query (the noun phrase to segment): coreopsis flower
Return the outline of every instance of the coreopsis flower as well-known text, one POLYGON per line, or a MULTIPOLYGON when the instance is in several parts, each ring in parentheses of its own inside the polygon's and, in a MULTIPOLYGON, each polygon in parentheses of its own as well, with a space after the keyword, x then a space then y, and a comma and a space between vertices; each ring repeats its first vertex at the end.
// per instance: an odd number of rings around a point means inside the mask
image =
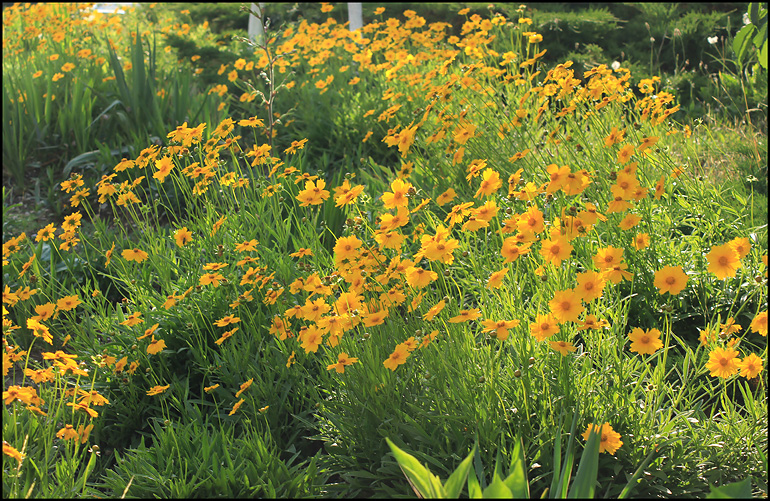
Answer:
POLYGON ((740 376, 746 377, 748 379, 754 379, 763 369, 763 363, 762 359, 752 352, 751 354, 745 357, 741 360, 737 362, 737 365, 740 370, 740 376))
POLYGON ((718 246, 712 246, 711 250, 706 256, 708 263, 708 271, 712 272, 717 278, 721 280, 726 278, 735 276, 737 269, 741 267, 740 258, 738 253, 730 243, 728 243, 718 246))
POLYGON ((685 272, 678 266, 668 266, 656 271, 654 279, 654 286, 658 288, 661 295, 667 292, 672 295, 677 295, 685 288, 688 278, 685 272))
POLYGON ((192 240, 192 233, 186 228, 188 227, 184 227, 177 230, 174 234, 174 238, 177 246, 181 248, 187 243, 192 240))
POLYGON ((231 324, 237 323, 241 321, 241 319, 231 314, 232 315, 228 315, 217 321, 215 323, 216 326, 223 327, 227 326, 231 324))
POLYGON ((520 245, 519 246, 516 237, 508 237, 503 242, 501 253, 505 259, 503 263, 505 264, 516 261, 521 256, 530 252, 531 243, 520 245))
POLYGON ((568 321, 576 322, 579 316, 584 310, 579 295, 575 291, 570 289, 556 292, 553 299, 549 303, 550 310, 554 317, 560 324, 568 321))
POLYGON ((741 359, 738 359, 738 352, 730 348, 725 349, 720 347, 718 347, 710 352, 708 361, 705 366, 711 371, 710 374, 713 377, 728 378, 738 372, 738 363, 741 359))
POLYGON ((619 226, 624 231, 634 227, 641 221, 641 216, 634 214, 628 214, 620 221, 619 226))
POLYGON ((500 341, 504 341, 508 338, 510 329, 517 327, 521 323, 516 319, 507 321, 503 320, 498 321, 492 320, 485 320, 481 322, 484 327, 483 332, 489 332, 500 341))
POLYGON ((73 425, 67 424, 57 432, 56 436, 63 440, 78 440, 79 436, 73 425))
POLYGON ((571 342, 563 341, 550 341, 549 344, 553 350, 557 351, 563 356, 567 356, 569 352, 573 352, 577 349, 571 342))
POLYGON ((354 363, 358 362, 358 358, 353 357, 349 357, 346 353, 343 352, 338 355, 338 359, 336 363, 327 366, 327 370, 336 370, 337 373, 344 373, 345 367, 353 364, 354 363))
POLYGON ((581 299, 587 303, 594 300, 602 297, 603 291, 606 284, 606 281, 602 274, 590 270, 585 272, 581 273, 576 276, 578 284, 573 290, 578 296, 581 299))
POLYGON ((630 347, 630 351, 642 354, 646 354, 650 355, 655 353, 659 349, 663 347, 663 343, 660 339, 661 332, 657 329, 653 328, 645 331, 638 327, 633 329, 629 335, 629 339, 632 343, 630 347))
POLYGON ((334 188, 335 207, 340 207, 354 203, 356 199, 364 190, 364 186, 362 185, 351 186, 349 179, 345 179, 344 183, 341 186, 334 188))
POLYGON ((588 440, 589 437, 592 430, 596 433, 600 435, 599 453, 607 452, 614 455, 618 448, 624 444, 620 439, 621 435, 614 431, 609 423, 605 423, 601 426, 594 424, 589 425, 583 435, 584 440, 588 440))
POLYGON ((221 282, 225 280, 225 277, 219 273, 207 273, 202 275, 199 279, 199 285, 206 285, 211 284, 215 287, 219 286, 221 282))
POLYGON ((322 203, 330 196, 330 192, 324 189, 326 182, 322 179, 318 179, 317 182, 310 180, 306 181, 304 190, 303 190, 297 195, 296 199, 300 201, 300 206, 318 205, 322 203))
POLYGON ((245 401, 245 399, 240 399, 233 407, 229 414, 231 416, 237 412, 241 406, 245 401))
POLYGON ((317 352, 318 348, 323 340, 323 332, 314 324, 309 327, 300 335, 301 345, 303 349, 305 349, 306 353, 313 352, 317 352))
POLYGON ((147 353, 153 355, 158 353, 163 350, 166 346, 164 339, 155 340, 154 335, 151 337, 151 341, 147 348, 147 353))
POLYGON ((411 184, 400 179, 395 179, 390 185, 392 192, 384 192, 381 198, 384 204, 386 209, 396 209, 400 207, 406 207, 408 204, 408 199, 407 194, 412 186, 411 184))
POLYGON ((63 311, 67 311, 71 310, 75 308, 82 303, 79 299, 77 295, 70 296, 66 296, 58 300, 56 305, 58 310, 63 311))
POLYGON ((454 189, 449 188, 438 196, 436 199, 436 203, 440 206, 442 206, 452 201, 457 195, 454 189))
POLYGON ((409 222, 409 209, 403 206, 398 208, 397 213, 393 214, 388 213, 384 214, 380 217, 380 223, 379 228, 385 231, 392 230, 405 225, 409 222))
POLYGON ((53 339, 52 335, 49 330, 49 328, 33 318, 27 318, 27 328, 31 330, 33 335, 36 337, 41 337, 49 344, 53 344, 53 339))
POLYGON ((488 279, 487 284, 487 288, 492 289, 496 289, 500 287, 507 272, 508 272, 508 268, 506 267, 496 272, 493 272, 488 279))
POLYGON ((622 259, 623 249, 609 246, 598 250, 596 254, 592 259, 596 267, 601 270, 606 269, 612 269, 613 266, 621 262, 622 259))
POLYGON ((530 323, 530 333, 539 341, 543 341, 549 337, 559 332, 559 327, 555 317, 551 314, 543 315, 537 314, 535 322, 530 323))
POLYGON ((650 236, 645 233, 639 233, 633 238, 632 244, 636 250, 641 250, 645 248, 649 245, 650 240, 650 236))
POLYGON ((15 448, 11 446, 7 441, 3 441, 3 454, 7 455, 16 460, 20 465, 24 459, 24 455, 15 448))
POLYGON ((252 378, 247 381, 241 384, 240 387, 239 391, 235 394, 236 399, 237 398, 252 385, 254 379, 252 378))
POLYGON ((561 264, 561 261, 567 259, 574 247, 564 238, 558 237, 553 237, 550 239, 542 241, 540 253, 548 263, 558 266, 561 264))
POLYGON ((758 333, 763 336, 767 336, 768 328, 768 311, 762 311, 757 314, 752 321, 750 325, 751 331, 758 333))
POLYGON ((432 307, 423 315, 423 319, 427 321, 432 321, 435 316, 442 311, 446 304, 445 300, 441 300, 440 302, 436 304, 432 307))
POLYGON ((170 157, 164 157, 155 161, 155 166, 157 170, 153 175, 153 178, 158 179, 162 183, 169 174, 174 167, 174 163, 170 157))
POLYGON ((481 185, 475 193, 474 198, 479 198, 483 196, 489 196, 494 194, 502 185, 502 180, 501 180, 498 172, 488 167, 483 174, 481 185))
POLYGON ((411 266, 406 269, 406 275, 407 283, 412 287, 418 288, 420 289, 425 287, 438 278, 438 273, 416 266, 411 266))
POLYGON ((148 258, 148 254, 140 249, 135 248, 133 249, 127 249, 121 252, 122 257, 128 261, 135 261, 140 263, 148 258))
POLYGON ((45 241, 51 240, 54 236, 56 228, 52 222, 45 227, 38 231, 35 240, 36 242, 45 241))
POLYGON ((161 394, 167 390, 170 386, 171 385, 160 386, 162 385, 156 385, 146 392, 148 396, 153 396, 161 394))
POLYGON ((477 319, 480 315, 480 309, 474 308, 475 309, 460 310, 459 314, 449 319, 449 323, 461 323, 477 319))
POLYGON ((400 365, 404 364, 410 353, 407 346, 403 343, 397 345, 394 351, 383 363, 384 366, 392 371, 394 371, 400 365))
POLYGON ((215 384, 215 385, 204 387, 204 391, 207 393, 210 393, 220 386, 220 384, 215 384))
POLYGON ((544 229, 544 218, 543 214, 536 205, 533 205, 518 218, 516 224, 519 230, 523 233, 530 232, 536 234, 541 233, 544 229))
POLYGON ((738 237, 726 243, 731 246, 735 250, 740 260, 747 256, 751 248, 751 244, 748 238, 742 237, 744 238, 738 237))

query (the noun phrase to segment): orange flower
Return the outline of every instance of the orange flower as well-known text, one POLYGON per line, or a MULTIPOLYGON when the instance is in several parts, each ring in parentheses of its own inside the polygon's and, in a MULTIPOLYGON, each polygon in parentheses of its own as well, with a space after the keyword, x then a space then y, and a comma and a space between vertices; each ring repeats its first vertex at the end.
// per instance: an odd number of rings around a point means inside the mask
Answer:
POLYGON ((475 193, 474 198, 479 198, 482 196, 489 196, 494 194, 502 185, 502 181, 497 171, 490 168, 488 168, 484 171, 481 184, 479 188, 475 193))
POLYGON ((599 249, 596 254, 592 259, 596 267, 600 269, 612 269, 613 266, 619 263, 622 259, 623 249, 619 248, 610 247, 599 249))
POLYGON ((685 288, 688 278, 680 266, 667 266, 656 272, 654 279, 654 286, 658 288, 661 295, 667 292, 672 295, 677 295, 685 288))
POLYGON ((411 184, 400 179, 395 179, 391 184, 392 192, 384 192, 381 198, 384 204, 387 209, 396 209, 400 207, 406 207, 408 204, 408 200, 407 195, 412 186, 411 184))
POLYGON ((323 339, 323 332, 314 324, 309 327, 300 335, 301 345, 303 349, 305 349, 306 353, 312 352, 316 352, 323 339))
POLYGON ((578 285, 573 289, 580 299, 588 303, 593 300, 601 298, 606 284, 606 281, 601 274, 591 270, 578 274, 577 277, 578 285))
POLYGON ((229 414, 231 416, 237 412, 240 407, 245 401, 245 399, 240 399, 233 407, 229 414))
POLYGON ((407 283, 412 287, 420 289, 425 287, 438 278, 437 273, 429 270, 426 270, 420 267, 411 266, 406 269, 406 275, 407 283))
POLYGON ((151 341, 147 348, 147 353, 153 355, 158 353, 163 350, 166 346, 165 341, 161 339, 155 341, 154 334, 151 338, 151 341))
POLYGON ((501 251, 502 256, 505 258, 504 263, 505 264, 516 261, 521 256, 529 253, 531 244, 529 243, 519 246, 516 237, 508 237, 503 241, 503 245, 501 251))

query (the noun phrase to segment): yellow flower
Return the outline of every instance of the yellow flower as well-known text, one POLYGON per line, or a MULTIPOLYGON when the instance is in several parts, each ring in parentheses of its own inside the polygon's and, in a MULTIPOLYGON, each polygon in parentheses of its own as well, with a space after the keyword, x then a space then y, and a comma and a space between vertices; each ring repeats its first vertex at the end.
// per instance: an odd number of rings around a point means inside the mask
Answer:
POLYGON ((713 377, 728 378, 738 372, 738 361, 739 363, 738 354, 735 350, 729 348, 725 349, 718 347, 710 352, 708 361, 705 366, 711 371, 710 374, 713 377))
POLYGON ((237 412, 240 407, 245 401, 245 399, 240 399, 233 407, 229 414, 231 416, 237 412))
POLYGON ((496 272, 493 272, 488 279, 487 286, 490 290, 499 288, 502 285, 503 279, 508 271, 508 267, 506 267, 496 272))
POLYGON ((752 353, 736 363, 740 370, 740 375, 749 379, 755 378, 763 369, 763 360, 755 354, 752 353))
POLYGON ((569 352, 573 352, 577 349, 572 343, 564 341, 553 341, 548 343, 551 347, 551 348, 558 352, 563 356, 567 356, 569 352))
POLYGON ((136 249, 127 249, 121 252, 122 257, 128 261, 135 261, 140 263, 148 258, 148 254, 140 249, 134 248, 136 249))
POLYGON ((549 303, 550 310, 556 320, 561 323, 569 321, 576 322, 579 316, 584 310, 579 296, 573 289, 556 292, 553 299, 549 303))
POLYGON ((672 295, 677 295, 685 288, 688 278, 685 272, 678 266, 668 266, 656 271, 654 278, 654 286, 658 288, 661 295, 667 292, 672 295))
POLYGON ((449 319, 449 323, 462 323, 467 321, 476 320, 480 315, 480 309, 474 308, 475 309, 461 310, 458 315, 449 319))
POLYGON ((344 373, 345 367, 353 364, 354 363, 358 362, 358 358, 353 357, 349 357, 346 353, 343 352, 338 355, 337 363, 328 365, 326 370, 336 370, 337 373, 344 373))
POLYGON ((56 436, 63 440, 72 440, 70 439, 76 440, 80 438, 77 432, 74 428, 73 425, 67 424, 57 432, 56 436))
POLYGON ((151 338, 151 342, 147 349, 147 353, 153 355, 158 353, 163 350, 166 346, 165 341, 161 339, 155 341, 154 334, 151 338))
POLYGON ((152 396, 160 394, 166 391, 170 386, 171 385, 159 386, 160 385, 152 387, 150 390, 147 391, 147 395, 152 396))
POLYGON ((709 263, 708 267, 708 271, 714 273, 719 280, 735 276, 737 269, 741 267, 740 258, 738 253, 730 243, 727 243, 719 246, 712 246, 711 250, 706 256, 709 263))
POLYGON ((399 365, 403 365, 410 354, 407 347, 404 343, 400 343, 402 344, 397 345, 393 353, 389 357, 388 359, 383 362, 384 366, 394 372, 399 365))
POLYGON ((630 351, 642 354, 653 354, 659 349, 663 347, 663 343, 660 339, 661 332, 657 329, 653 328, 645 331, 640 328, 634 328, 629 335, 629 338, 632 343, 630 347, 630 351))
POLYGON ((757 314, 752 321, 750 325, 751 332, 756 332, 763 336, 767 336, 768 328, 768 311, 762 311, 757 314))
POLYGON ((177 246, 181 248, 187 243, 192 240, 192 233, 185 227, 178 229, 174 234, 174 238, 177 246))
POLYGON ((594 424, 589 425, 583 435, 584 440, 588 440, 588 439, 592 430, 600 435, 599 453, 606 452, 613 455, 623 443, 620 439, 621 435, 614 431, 609 423, 605 423, 601 426, 594 424))
POLYGON ((235 394, 236 399, 237 398, 252 385, 254 379, 252 378, 247 381, 241 384, 240 387, 239 391, 235 394))
POLYGON ((20 452, 5 441, 3 441, 3 453, 9 456, 14 459, 16 459, 19 464, 23 461, 24 457, 20 452))

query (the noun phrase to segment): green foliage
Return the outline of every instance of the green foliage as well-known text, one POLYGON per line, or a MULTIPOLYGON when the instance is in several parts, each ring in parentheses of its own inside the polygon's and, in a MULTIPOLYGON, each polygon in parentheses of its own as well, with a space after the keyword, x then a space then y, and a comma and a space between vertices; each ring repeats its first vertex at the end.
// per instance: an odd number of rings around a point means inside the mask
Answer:
POLYGON ((319 487, 325 480, 325 472, 318 469, 316 457, 306 460, 298 460, 298 453, 291 451, 281 453, 272 441, 269 434, 259 431, 260 426, 248 426, 237 435, 232 427, 213 427, 200 415, 198 420, 190 420, 183 423, 155 421, 151 437, 152 445, 146 446, 144 436, 138 447, 116 454, 116 465, 107 471, 94 494, 106 492, 109 496, 178 498, 203 497, 209 498, 258 497, 278 498, 315 496, 320 493, 319 487))

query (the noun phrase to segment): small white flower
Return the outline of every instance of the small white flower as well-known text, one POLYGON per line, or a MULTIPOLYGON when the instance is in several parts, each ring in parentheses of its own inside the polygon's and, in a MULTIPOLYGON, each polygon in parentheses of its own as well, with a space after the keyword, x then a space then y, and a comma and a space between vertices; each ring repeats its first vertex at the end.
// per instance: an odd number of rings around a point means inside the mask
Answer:
POLYGON ((707 40, 709 44, 713 45, 717 43, 718 39, 717 35, 712 37, 708 37, 707 40))
POLYGON ((746 25, 750 24, 750 20, 749 17, 748 12, 744 12, 742 20, 743 20, 743 24, 746 25))
POLYGON ((616 71, 620 68, 621 64, 621 63, 617 61, 613 61, 611 65, 611 68, 615 71, 616 71))

